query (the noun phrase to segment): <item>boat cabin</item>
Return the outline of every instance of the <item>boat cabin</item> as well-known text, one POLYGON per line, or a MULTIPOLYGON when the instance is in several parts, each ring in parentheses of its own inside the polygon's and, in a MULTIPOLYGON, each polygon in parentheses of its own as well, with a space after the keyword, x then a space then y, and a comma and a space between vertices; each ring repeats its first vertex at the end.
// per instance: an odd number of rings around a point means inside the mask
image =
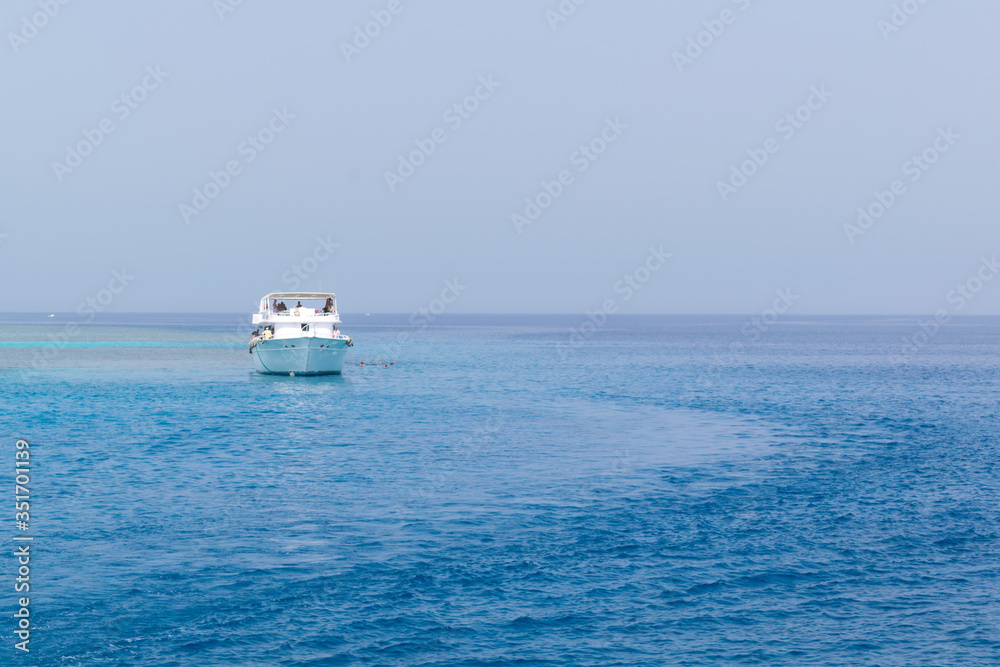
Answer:
POLYGON ((337 330, 340 319, 336 304, 336 294, 330 293, 287 292, 289 293, 271 293, 261 299, 258 313, 253 316, 252 321, 254 325, 271 332, 271 337, 278 339, 311 337, 328 338, 347 338, 337 330))

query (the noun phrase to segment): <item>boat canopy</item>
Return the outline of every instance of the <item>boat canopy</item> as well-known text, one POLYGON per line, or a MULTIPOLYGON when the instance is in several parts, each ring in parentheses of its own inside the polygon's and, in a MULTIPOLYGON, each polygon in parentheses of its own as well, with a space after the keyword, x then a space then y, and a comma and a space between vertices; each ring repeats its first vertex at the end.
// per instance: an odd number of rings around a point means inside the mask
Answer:
POLYGON ((298 300, 305 299, 309 300, 314 299, 325 300, 328 298, 336 299, 335 293, 291 292, 285 292, 283 293, 271 293, 264 297, 267 301, 290 299, 294 299, 298 300))

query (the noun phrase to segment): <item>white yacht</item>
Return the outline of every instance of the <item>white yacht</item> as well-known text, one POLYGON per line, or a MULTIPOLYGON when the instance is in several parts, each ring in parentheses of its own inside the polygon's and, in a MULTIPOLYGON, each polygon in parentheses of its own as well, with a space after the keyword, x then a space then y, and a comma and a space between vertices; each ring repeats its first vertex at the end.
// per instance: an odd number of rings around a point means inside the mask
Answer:
POLYGON ((257 328, 249 342, 249 350, 260 373, 269 374, 307 375, 339 374, 342 370, 347 349, 353 346, 353 340, 339 331, 340 318, 336 306, 336 295, 331 293, 286 292, 269 294, 261 299, 258 313, 253 315, 252 322, 257 328))

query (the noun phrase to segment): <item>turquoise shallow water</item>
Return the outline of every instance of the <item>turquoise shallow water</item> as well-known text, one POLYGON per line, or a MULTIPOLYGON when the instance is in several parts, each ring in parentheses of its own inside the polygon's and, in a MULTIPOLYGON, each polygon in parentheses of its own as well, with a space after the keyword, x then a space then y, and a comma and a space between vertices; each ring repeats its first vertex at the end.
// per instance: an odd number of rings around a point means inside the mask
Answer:
MULTIPOLYGON (((1000 510, 997 473, 999 319, 959 319, 896 359, 919 327, 909 318, 810 318, 774 323, 756 340, 740 333, 747 318, 641 317, 613 319, 576 346, 566 344, 580 317, 443 316, 429 328, 407 327, 407 317, 345 316, 344 330, 356 339, 343 376, 320 378, 265 377, 254 373, 239 316, 117 316, 64 333, 72 317, 4 316, 0 343, 0 386, 7 442, 0 448, 12 463, 15 435, 32 441, 33 633, 31 658, 13 653, 12 622, 0 622, 5 663, 55 665, 299 665, 352 664, 493 665, 637 664, 991 665, 1000 663, 1000 510)), ((0 597, 3 613, 16 609, 13 592, 0 597)), ((15 571, 9 555, 0 561, 4 573, 15 571)))
POLYGON ((200 343, 178 342, 124 341, 50 341, 41 340, 37 341, 8 341, 0 342, 0 347, 25 348, 49 348, 53 349, 76 348, 92 348, 96 347, 115 348, 142 347, 203 347, 216 346, 231 347, 235 344, 220 342, 204 342, 200 343))

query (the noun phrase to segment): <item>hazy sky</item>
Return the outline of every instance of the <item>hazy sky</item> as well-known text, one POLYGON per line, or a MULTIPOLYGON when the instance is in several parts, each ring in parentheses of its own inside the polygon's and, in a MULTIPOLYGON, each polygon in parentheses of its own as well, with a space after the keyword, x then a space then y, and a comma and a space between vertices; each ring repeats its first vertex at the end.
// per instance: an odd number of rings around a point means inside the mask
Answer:
POLYGON ((294 287, 337 291, 344 312, 413 312, 459 281, 451 312, 584 312, 611 300, 626 313, 757 313, 790 288, 797 313, 926 313, 957 308, 950 292, 973 278, 961 314, 1000 314, 1000 284, 982 264, 1000 252, 997 191, 1000 103, 1000 5, 994 1, 728 0, 685 2, 566 0, 283 2, 268 0, 69 2, 7 0, 2 7, 2 202, 0 256, 7 311, 70 311, 110 286, 117 292, 108 311, 254 311, 260 295, 294 287), (859 206, 876 214, 858 226, 859 206))

